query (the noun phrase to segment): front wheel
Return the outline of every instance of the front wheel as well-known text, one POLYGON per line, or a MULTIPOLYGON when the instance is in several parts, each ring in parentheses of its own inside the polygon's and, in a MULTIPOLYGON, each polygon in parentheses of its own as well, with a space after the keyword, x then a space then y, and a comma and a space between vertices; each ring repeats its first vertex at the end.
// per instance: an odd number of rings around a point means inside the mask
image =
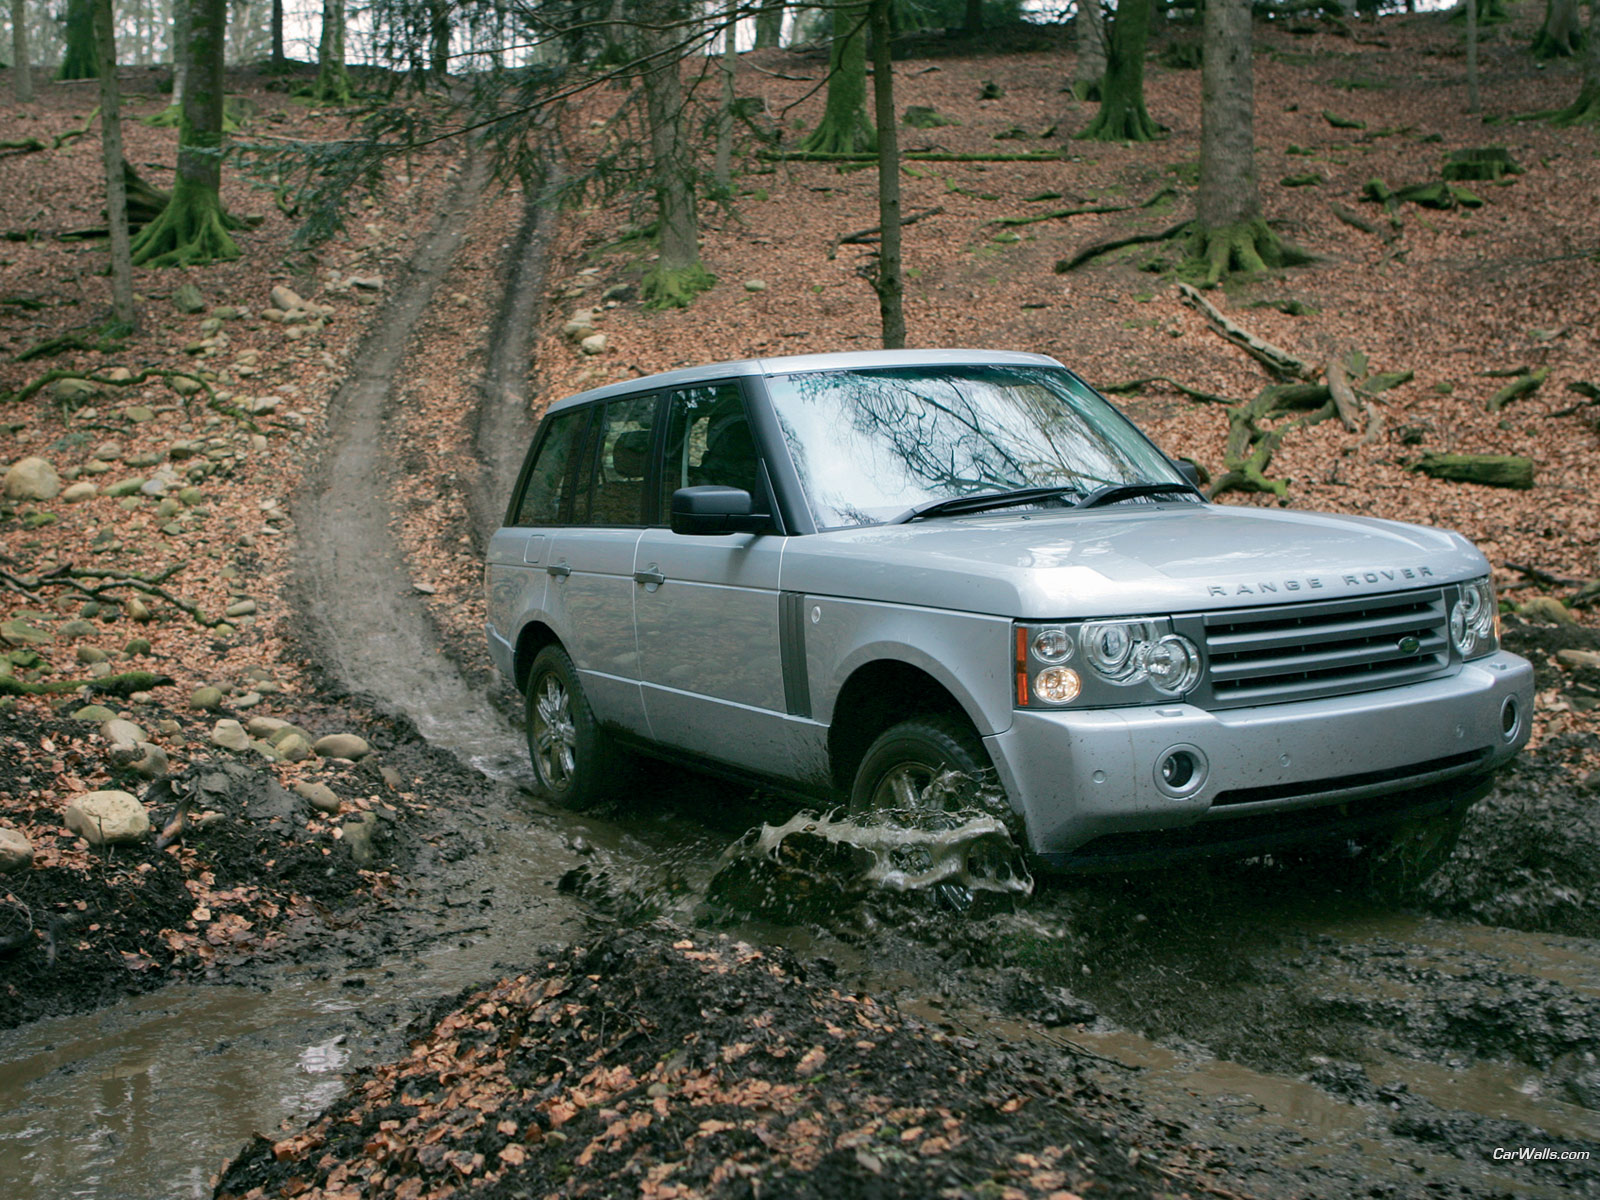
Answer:
POLYGON ((925 716, 906 721, 889 728, 871 744, 857 769, 850 794, 849 810, 853 815, 888 810, 913 811, 926 809, 945 810, 970 807, 976 798, 980 779, 992 769, 977 737, 964 722, 945 716, 925 716))
POLYGON ((583 692, 572 661, 560 646, 548 645, 537 654, 531 667, 525 696, 526 738, 540 793, 571 807, 587 808, 603 797, 613 786, 621 757, 609 736, 601 729, 583 692))

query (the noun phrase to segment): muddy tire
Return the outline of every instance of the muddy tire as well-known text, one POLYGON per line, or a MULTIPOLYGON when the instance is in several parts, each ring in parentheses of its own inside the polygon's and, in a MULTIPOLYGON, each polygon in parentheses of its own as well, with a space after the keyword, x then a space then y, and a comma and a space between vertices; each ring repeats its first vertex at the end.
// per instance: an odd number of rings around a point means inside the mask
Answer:
POLYGON ((585 696, 572 661, 559 645, 542 648, 531 665, 525 697, 525 727, 529 751, 539 793, 574 809, 591 807, 614 789, 623 758, 610 736, 599 726, 585 696))
POLYGON ((1455 808, 1444 813, 1402 821, 1392 827, 1374 832, 1365 839, 1362 854, 1356 861, 1359 868, 1359 883, 1373 896, 1387 900, 1403 900, 1409 897, 1449 859, 1459 838, 1466 812, 1465 808, 1455 808))
POLYGON ((917 717, 889 728, 870 745, 856 771, 849 799, 849 811, 856 814, 887 809, 913 809, 923 805, 934 781, 947 771, 966 776, 971 782, 935 801, 941 807, 959 807, 964 792, 976 789, 978 780, 993 769, 974 731, 965 721, 944 715, 917 717))

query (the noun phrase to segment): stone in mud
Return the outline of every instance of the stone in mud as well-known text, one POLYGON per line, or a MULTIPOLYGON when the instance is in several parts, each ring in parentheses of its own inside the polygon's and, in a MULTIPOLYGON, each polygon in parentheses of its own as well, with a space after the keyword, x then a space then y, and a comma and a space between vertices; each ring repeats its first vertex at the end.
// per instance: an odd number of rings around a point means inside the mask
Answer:
POLYGON ((354 862, 361 867, 369 867, 378 862, 380 857, 377 844, 383 832, 378 822, 370 816, 358 816, 346 821, 341 827, 342 839, 349 848, 354 862))
POLYGON ((145 731, 136 724, 124 719, 114 718, 101 725, 100 733, 112 746, 121 745, 135 746, 148 738, 145 731))
POLYGON ((60 478, 52 464, 42 457, 29 456, 19 460, 10 466, 5 473, 3 487, 5 496, 10 499, 44 501, 56 498, 61 492, 60 478))
POLYGON ((326 758, 339 758, 358 761, 371 753, 371 747, 366 740, 354 734, 343 733, 326 735, 315 742, 313 748, 318 756, 326 758))
POLYGON ((317 811, 327 814, 338 814, 343 801, 325 784, 313 781, 302 781, 294 784, 294 791, 309 803, 317 811))
POLYGON ((189 700, 189 708, 201 711, 213 711, 221 707, 223 696, 219 688, 204 686, 194 691, 189 700))
POLYGON ((210 736, 211 744, 228 750, 241 751, 249 749, 250 740, 242 725, 237 720, 223 719, 216 722, 210 736))
POLYGON ((34 851, 31 842, 24 834, 13 828, 0 826, 0 874, 6 874, 23 869, 32 863, 34 851))
POLYGON ((301 734, 292 731, 275 743, 271 743, 279 757, 290 762, 300 762, 312 757, 312 747, 301 734))
POLYGON ((166 776, 170 769, 169 759, 164 749, 154 743, 140 742, 136 748, 140 752, 138 757, 128 764, 133 771, 145 778, 158 779, 166 776))
POLYGON ((264 716, 253 716, 245 724, 246 731, 253 737, 267 739, 272 733, 289 725, 289 722, 279 718, 264 716))
POLYGON ((64 814, 66 827, 93 845, 123 844, 139 842, 149 835, 150 824, 147 812, 137 799, 128 793, 120 790, 103 790, 83 794, 68 804, 64 814))

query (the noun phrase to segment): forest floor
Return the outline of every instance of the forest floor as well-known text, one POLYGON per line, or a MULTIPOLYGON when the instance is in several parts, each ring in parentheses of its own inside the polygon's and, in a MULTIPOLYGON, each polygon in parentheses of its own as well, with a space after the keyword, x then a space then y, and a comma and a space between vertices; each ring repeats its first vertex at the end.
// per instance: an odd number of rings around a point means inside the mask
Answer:
MULTIPOLYGON (((1320 261, 1214 295, 1233 320, 1309 361, 1359 349, 1377 369, 1416 372, 1382 397, 1383 436, 1368 444, 1331 421, 1290 437, 1274 461, 1294 507, 1449 525, 1473 539, 1496 565, 1510 646, 1534 660, 1540 680, 1533 746, 1472 816, 1458 854, 1407 913, 1390 914, 1259 867, 1086 887, 1048 882, 1019 910, 957 919, 883 898, 775 949, 695 928, 693 905, 638 901, 682 884, 614 859, 586 894, 588 933, 524 958, 503 981, 439 1003, 325 1116, 252 1145, 221 1182, 229 1194, 520 1194, 1059 1194, 1347 1194, 1373 1170, 1359 1143, 1396 1165, 1370 1185, 1389 1195, 1597 1192, 1592 1164, 1490 1165, 1492 1144, 1590 1147, 1600 1095, 1600 746, 1594 612, 1553 607, 1599 573, 1597 414, 1568 384, 1600 382, 1600 133, 1466 117, 1458 33, 1439 18, 1395 18, 1340 34, 1262 32, 1256 57, 1258 159, 1267 216, 1320 261), (1360 198, 1364 183, 1433 181, 1448 150, 1503 144, 1526 173, 1473 187, 1481 208, 1384 212, 1360 198), (1429 480, 1408 468, 1428 450, 1527 454, 1537 466, 1528 492, 1429 480), (1549 370, 1539 390, 1492 414, 1485 401, 1518 374, 1549 370), (1368 235, 1337 218, 1337 203, 1387 231, 1368 235)), ((417 901, 460 885, 462 831, 508 819, 498 788, 423 737, 400 696, 352 681, 297 564, 340 389, 465 173, 447 151, 414 156, 333 242, 307 252, 267 191, 229 172, 225 201, 264 218, 236 263, 138 274, 142 331, 122 345, 15 362, 28 347, 104 319, 103 243, 58 237, 98 220, 99 145, 93 132, 51 150, 0 155, 0 390, 57 368, 92 381, 0 404, 4 464, 40 455, 76 494, 0 500, 0 675, 27 685, 84 679, 87 690, 0 698, 0 822, 31 840, 32 865, 0 883, 0 1027, 89 1006, 181 977, 270 979, 260 963, 369 956, 417 901), (158 833, 190 794, 191 824, 175 846, 93 847, 62 824, 70 800, 101 787, 138 795, 158 833), (168 577, 165 597, 118 587, 91 597, 50 574, 67 567, 168 577), (290 760, 266 743, 275 722, 363 741, 290 760), (173 783, 146 780, 104 722, 123 718, 168 761, 173 783), (117 378, 152 369, 206 374, 213 396, 117 378), (318 307, 266 317, 279 284, 318 307), (183 283, 200 289, 198 312, 174 306, 183 283)), ((1157 377, 1243 399, 1269 379, 1177 297, 1174 245, 1139 245, 1061 275, 1053 267, 1088 241, 1172 224, 1190 206, 1198 154, 1199 72, 1148 66, 1147 99, 1169 136, 1146 146, 1071 141, 1093 110, 1063 92, 1071 55, 1040 50, 897 63, 898 106, 929 105, 959 123, 902 133, 902 146, 974 154, 1044 149, 1066 154, 1051 163, 908 162, 905 210, 942 209, 906 229, 909 342, 1050 352, 1098 385, 1157 377), (1154 207, 996 226, 1055 208, 1132 206, 1170 187, 1154 207)), ((565 213, 546 250, 531 407, 587 386, 697 362, 875 346, 877 301, 858 273, 871 248, 835 242, 876 223, 873 171, 750 158, 733 206, 705 214, 702 252, 720 284, 682 312, 647 312, 632 297, 649 258, 626 203, 565 213), (607 349, 585 356, 560 330, 575 309, 592 308, 607 349)), ((435 271, 388 384, 380 490, 415 606, 463 677, 504 705, 481 646, 482 394, 523 218, 521 197, 491 192, 465 212, 458 249, 435 271)), ((1577 90, 1572 64, 1534 64, 1528 4, 1484 45, 1485 112, 1499 118, 1563 105, 1577 90)), ((1227 413, 1156 382, 1119 401, 1164 448, 1219 471, 1227 413)), ((740 86, 790 138, 820 112, 818 56, 765 51, 742 59, 740 86)), ((55 84, 26 112, 0 105, 0 140, 69 134, 96 104, 92 84, 55 84)), ((315 139, 341 126, 256 77, 235 77, 259 131, 315 139)), ((129 160, 154 183, 170 182, 174 135, 128 122, 129 160)), ((155 73, 127 71, 130 117, 160 110, 155 73)), ((609 815, 625 829, 654 819, 637 800, 609 815)), ((567 937, 571 897, 533 941, 567 937)))

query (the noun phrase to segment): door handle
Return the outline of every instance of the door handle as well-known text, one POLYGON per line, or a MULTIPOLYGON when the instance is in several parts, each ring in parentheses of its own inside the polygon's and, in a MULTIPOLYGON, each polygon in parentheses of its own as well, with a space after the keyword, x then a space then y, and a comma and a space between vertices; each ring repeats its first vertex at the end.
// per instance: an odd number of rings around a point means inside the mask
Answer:
POLYGON ((565 577, 570 576, 572 570, 569 564, 564 561, 563 562, 549 565, 546 568, 548 574, 557 577, 565 577))
POLYGON ((647 569, 633 573, 634 581, 641 584, 658 586, 666 581, 666 576, 655 564, 651 564, 647 569))

